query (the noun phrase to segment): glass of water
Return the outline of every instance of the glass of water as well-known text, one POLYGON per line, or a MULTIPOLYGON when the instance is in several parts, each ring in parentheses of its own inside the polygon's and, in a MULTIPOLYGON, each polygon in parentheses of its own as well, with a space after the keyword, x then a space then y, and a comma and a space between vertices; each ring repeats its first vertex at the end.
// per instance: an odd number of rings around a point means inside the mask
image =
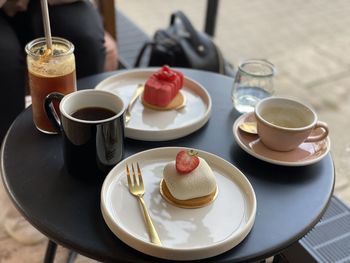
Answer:
POLYGON ((232 90, 232 99, 233 105, 236 110, 241 113, 252 112, 257 102, 262 99, 266 97, 270 96, 274 93, 274 89, 273 80, 275 73, 275 66, 267 60, 251 59, 250 60, 246 60, 239 64, 238 70, 235 77, 232 90))

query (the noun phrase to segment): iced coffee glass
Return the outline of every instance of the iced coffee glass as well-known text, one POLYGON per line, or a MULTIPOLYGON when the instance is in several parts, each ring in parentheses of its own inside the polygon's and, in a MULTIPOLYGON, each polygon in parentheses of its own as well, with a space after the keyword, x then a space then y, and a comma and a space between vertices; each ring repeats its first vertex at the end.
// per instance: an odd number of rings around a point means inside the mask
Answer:
MULTIPOLYGON (((29 79, 29 83, 32 101, 33 120, 37 129, 45 133, 52 134, 57 133, 46 115, 44 108, 44 100, 47 95, 52 92, 59 92, 63 94, 67 94, 76 91, 76 76, 74 50, 73 44, 67 40, 53 36, 52 41, 52 50, 47 50, 45 38, 38 38, 28 43, 25 48, 27 55, 27 63, 29 79)), ((54 105, 57 111, 58 109, 58 105, 54 105)))

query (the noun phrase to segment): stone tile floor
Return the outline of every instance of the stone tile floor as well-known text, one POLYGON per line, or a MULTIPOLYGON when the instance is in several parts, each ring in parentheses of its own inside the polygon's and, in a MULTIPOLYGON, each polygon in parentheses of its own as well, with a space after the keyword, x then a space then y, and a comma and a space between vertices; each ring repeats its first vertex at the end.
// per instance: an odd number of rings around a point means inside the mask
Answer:
MULTIPOLYGON (((350 206, 350 136, 348 131, 350 127, 349 117, 350 113, 350 19, 350 2, 346 0, 312 0, 308 1, 300 0, 288 1, 266 0, 234 0, 220 0, 214 40, 221 49, 226 58, 236 66, 242 60, 248 58, 266 58, 275 64, 278 72, 275 83, 276 95, 291 96, 311 104, 317 111, 320 119, 328 123, 331 131, 330 135, 332 143, 331 153, 333 157, 336 171, 336 181, 335 194, 350 206)), ((117 0, 117 7, 128 16, 147 33, 152 36, 156 29, 167 27, 170 15, 174 11, 180 9, 186 13, 197 29, 204 28, 206 1, 202 0, 193 1, 183 0, 163 1, 159 0, 117 0)), ((1 185, 0 190, 0 203, 2 208, 0 215, 0 263, 7 263, 28 262, 32 263, 41 262, 45 251, 46 241, 32 246, 22 245, 8 236, 2 227, 5 211, 14 209, 1 185)), ((64 262, 68 254, 67 249, 59 248, 55 262, 64 262)), ((96 262, 80 255, 75 262, 79 263, 96 262)))

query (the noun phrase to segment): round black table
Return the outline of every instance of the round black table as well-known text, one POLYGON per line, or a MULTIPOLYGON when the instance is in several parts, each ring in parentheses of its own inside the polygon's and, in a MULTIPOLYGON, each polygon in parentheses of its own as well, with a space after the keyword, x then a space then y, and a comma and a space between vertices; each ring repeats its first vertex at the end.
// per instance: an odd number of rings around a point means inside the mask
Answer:
MULTIPOLYGON (((232 133, 233 122, 239 115, 231 106, 230 92, 233 79, 219 74, 189 69, 181 69, 186 75, 202 84, 209 92, 213 102, 211 118, 208 123, 199 130, 183 138, 162 142, 148 142, 126 139, 125 146, 125 157, 146 149, 164 146, 182 146, 196 148, 216 154, 237 166, 249 179, 255 191, 257 200, 257 210, 255 223, 249 235, 237 246, 224 254, 208 259, 214 262, 234 262, 259 260, 276 254, 302 237, 317 223, 324 212, 333 193, 334 181, 334 167, 330 153, 318 163, 303 167, 287 167, 270 164, 259 160, 242 151, 234 140, 232 133)), ((4 140, 1 155, 1 164, 3 180, 12 200, 24 217, 51 240, 86 256, 105 262, 165 262, 164 260, 151 257, 134 250, 123 243, 107 228, 100 211, 100 195, 101 183, 93 184, 80 181, 70 176, 63 167, 60 136, 44 135, 33 126, 31 108, 27 108, 14 122, 4 140)), ((78 81, 79 89, 93 88, 99 81, 115 73, 115 72, 88 77, 78 81)))

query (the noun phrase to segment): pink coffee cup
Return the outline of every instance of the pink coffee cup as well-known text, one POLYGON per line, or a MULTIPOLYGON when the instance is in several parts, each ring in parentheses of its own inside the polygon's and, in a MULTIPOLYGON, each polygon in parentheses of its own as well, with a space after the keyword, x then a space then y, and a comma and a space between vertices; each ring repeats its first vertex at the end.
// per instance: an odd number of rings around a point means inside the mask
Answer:
POLYGON ((277 97, 269 97, 258 102, 255 108, 255 114, 257 121, 257 130, 260 138, 264 145, 273 150, 278 151, 290 151, 295 149, 304 142, 315 142, 323 140, 328 136, 329 130, 327 124, 318 120, 317 115, 313 109, 302 103, 292 99, 277 97), (317 135, 310 135, 315 130, 317 130, 317 135))

